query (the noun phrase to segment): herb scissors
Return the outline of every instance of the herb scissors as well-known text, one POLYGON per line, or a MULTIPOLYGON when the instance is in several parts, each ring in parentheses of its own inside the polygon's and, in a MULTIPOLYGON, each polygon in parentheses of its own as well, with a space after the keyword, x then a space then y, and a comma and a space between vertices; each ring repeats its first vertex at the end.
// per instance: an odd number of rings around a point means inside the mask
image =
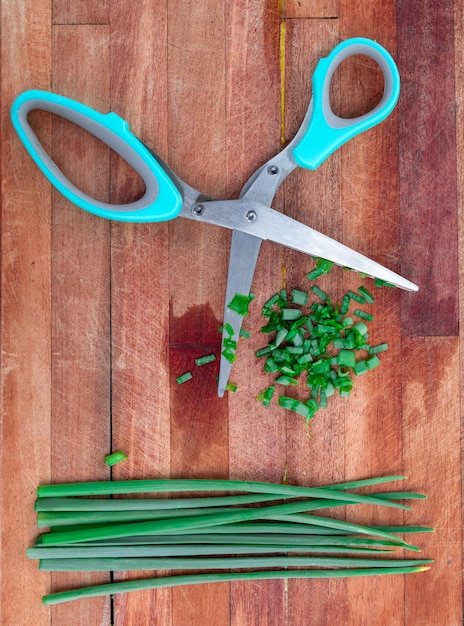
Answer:
MULTIPOLYGON (((282 181, 298 166, 312 170, 318 168, 334 151, 353 137, 383 121, 393 110, 399 97, 400 83, 397 67, 389 53, 376 42, 363 38, 352 38, 337 45, 327 57, 319 60, 312 79, 312 98, 301 126, 293 140, 279 153, 258 169, 245 184, 237 200, 218 200, 206 196, 184 182, 149 148, 131 133, 127 122, 113 112, 102 114, 74 100, 47 91, 29 90, 19 95, 14 102, 11 111, 12 122, 25 148, 48 180, 70 201, 82 209, 107 219, 130 222, 157 222, 183 217, 232 229, 232 236, 224 315, 224 327, 222 345, 230 339, 238 340, 243 317, 228 307, 235 294, 249 294, 262 239, 268 240, 384 280, 406 290, 416 291, 419 287, 404 278, 344 245, 269 207, 282 181), (28 114, 35 109, 42 109, 66 118, 94 135, 115 151, 135 169, 144 181, 145 191, 142 197, 130 203, 119 205, 99 201, 82 192, 65 176, 45 151, 28 122, 28 114), (384 81, 383 95, 379 103, 369 112, 357 118, 345 119, 336 115, 330 105, 330 84, 335 71, 342 61, 353 55, 365 55, 373 59, 382 70, 384 81)), ((231 368, 230 360, 221 354, 218 395, 224 394, 231 368)))

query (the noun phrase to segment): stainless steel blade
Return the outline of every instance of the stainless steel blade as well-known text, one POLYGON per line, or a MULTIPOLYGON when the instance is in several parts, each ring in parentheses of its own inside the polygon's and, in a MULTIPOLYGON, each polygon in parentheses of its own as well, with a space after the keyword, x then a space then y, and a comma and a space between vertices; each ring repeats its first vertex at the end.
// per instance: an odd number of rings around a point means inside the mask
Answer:
POLYGON ((244 232, 259 238, 268 240, 316 257, 321 257, 370 276, 384 280, 398 287, 408 291, 418 291, 418 286, 378 263, 325 235, 293 219, 258 202, 254 202, 249 199, 236 201, 216 201, 206 202, 193 206, 189 217, 194 219, 244 232))
MULTIPOLYGON (((229 323, 234 331, 232 338, 237 342, 242 324, 244 318, 227 307, 236 293, 249 295, 262 239, 234 229, 232 236, 224 312, 224 326, 229 323)), ((229 378, 232 365, 222 354, 224 347, 224 339, 230 336, 224 329, 222 336, 222 342, 218 388, 218 396, 222 398, 229 378)))

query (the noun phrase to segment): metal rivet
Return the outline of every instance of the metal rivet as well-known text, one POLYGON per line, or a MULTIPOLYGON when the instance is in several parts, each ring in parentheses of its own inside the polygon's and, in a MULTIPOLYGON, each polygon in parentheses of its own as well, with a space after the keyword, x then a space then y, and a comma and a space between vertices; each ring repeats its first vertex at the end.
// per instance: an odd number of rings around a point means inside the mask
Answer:
POLYGON ((253 222, 257 219, 257 215, 255 211, 251 210, 246 213, 245 217, 248 222, 253 222))
POLYGON ((267 170, 269 174, 274 176, 278 174, 279 173, 279 169, 278 167, 274 165, 270 165, 267 170))
POLYGON ((205 206, 201 204, 196 204, 198 205, 193 206, 192 210, 195 215, 201 216, 205 211, 205 206))

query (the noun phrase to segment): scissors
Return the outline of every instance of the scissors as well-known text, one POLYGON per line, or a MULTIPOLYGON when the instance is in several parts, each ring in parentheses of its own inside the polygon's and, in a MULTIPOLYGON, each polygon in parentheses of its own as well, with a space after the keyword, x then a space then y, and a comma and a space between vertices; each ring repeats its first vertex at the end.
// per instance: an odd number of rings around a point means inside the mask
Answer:
MULTIPOLYGON (((312 79, 312 98, 301 126, 294 138, 283 150, 260 167, 245 184, 237 200, 217 200, 201 193, 180 179, 154 152, 131 133, 127 122, 113 112, 103 114, 69 98, 45 91, 29 90, 19 95, 12 105, 11 114, 13 125, 26 149, 45 176, 67 199, 82 209, 101 217, 122 222, 159 222, 181 217, 232 229, 232 235, 224 314, 223 349, 225 340, 238 340, 243 317, 228 307, 235 294, 249 295, 261 241, 268 240, 316 257, 327 259, 337 264, 386 281, 405 290, 418 291, 415 284, 335 240, 271 208, 274 195, 285 178, 298 166, 311 170, 318 168, 336 149, 357 135, 383 121, 393 110, 399 97, 400 83, 397 67, 390 54, 376 42, 363 38, 352 38, 337 45, 328 56, 319 60, 312 79), (138 173, 144 181, 145 191, 142 197, 126 204, 111 204, 92 198, 73 185, 47 154, 28 122, 28 114, 35 109, 42 109, 66 118, 94 135, 124 158, 138 173), (330 85, 334 72, 343 61, 352 55, 366 55, 378 64, 383 73, 384 89, 380 102, 369 112, 356 118, 344 119, 334 113, 330 104, 330 85)), ((229 360, 221 353, 218 395, 223 396, 232 366, 229 360)))

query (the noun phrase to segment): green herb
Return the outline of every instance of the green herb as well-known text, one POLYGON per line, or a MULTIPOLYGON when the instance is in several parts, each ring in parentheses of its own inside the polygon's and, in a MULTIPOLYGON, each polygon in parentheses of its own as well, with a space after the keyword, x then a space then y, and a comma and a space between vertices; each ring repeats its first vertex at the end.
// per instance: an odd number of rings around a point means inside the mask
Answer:
POLYGON ((216 360, 216 358, 214 354, 210 354, 195 359, 195 363, 197 366, 201 366, 208 363, 212 362, 216 360))
MULTIPOLYGON (((286 291, 282 290, 268 299, 263 307, 262 312, 267 321, 260 331, 270 336, 268 344, 255 351, 256 358, 265 357, 264 371, 276 375, 275 384, 296 386, 305 374, 309 398, 288 398, 282 395, 279 399, 280 406, 304 416, 308 421, 321 408, 326 407, 330 396, 336 391, 343 397, 349 397, 353 387, 353 378, 374 369, 381 363, 375 356, 389 347, 386 343, 370 348, 367 322, 372 321, 373 317, 371 313, 355 308, 353 312, 360 320, 355 323, 349 313, 351 301, 368 305, 374 302, 372 294, 362 285, 357 291, 349 290, 343 297, 340 305, 333 303, 329 295, 314 284, 310 289, 320 301, 309 303, 308 293, 296 289, 292 290, 292 304, 298 307, 289 308, 286 291)), ((270 399, 261 392, 257 397, 265 406, 269 406, 270 399)), ((317 269, 318 273, 329 266, 321 262, 317 269)))
POLYGON ((176 378, 177 383, 180 384, 181 384, 191 379, 192 379, 192 373, 189 371, 176 378))
POLYGON ((235 312, 239 315, 244 317, 244 316, 248 315, 250 302, 255 298, 254 294, 245 295, 236 293, 229 304, 227 305, 230 310, 235 312))
POLYGON ((128 458, 127 457, 127 456, 124 452, 120 451, 116 451, 112 453, 105 456, 105 463, 110 467, 128 458))
POLYGON ((384 491, 361 496, 352 490, 404 479, 400 476, 386 476, 310 488, 260 482, 194 479, 116 481, 39 486, 35 507, 39 514, 39 524, 52 523, 57 526, 39 537, 34 546, 27 550, 27 557, 39 560, 39 568, 44 571, 184 570, 195 569, 198 573, 112 583, 49 594, 43 597, 43 604, 53 604, 80 598, 142 589, 229 580, 251 580, 263 578, 315 577, 320 578, 412 573, 423 571, 433 562, 429 559, 397 558, 396 551, 403 548, 417 553, 420 549, 394 534, 430 532, 431 528, 416 526, 367 526, 336 518, 313 515, 316 510, 366 504, 410 510, 399 501, 425 498, 421 494, 398 491, 384 491), (234 492, 234 495, 180 498, 134 498, 102 499, 95 496, 152 492, 170 494, 181 492, 234 492), (60 531, 59 524, 75 523, 79 525, 60 531), (255 506, 273 499, 274 505, 255 506), (206 573, 213 569, 225 572, 206 573), (307 570, 291 568, 311 567, 307 570))

